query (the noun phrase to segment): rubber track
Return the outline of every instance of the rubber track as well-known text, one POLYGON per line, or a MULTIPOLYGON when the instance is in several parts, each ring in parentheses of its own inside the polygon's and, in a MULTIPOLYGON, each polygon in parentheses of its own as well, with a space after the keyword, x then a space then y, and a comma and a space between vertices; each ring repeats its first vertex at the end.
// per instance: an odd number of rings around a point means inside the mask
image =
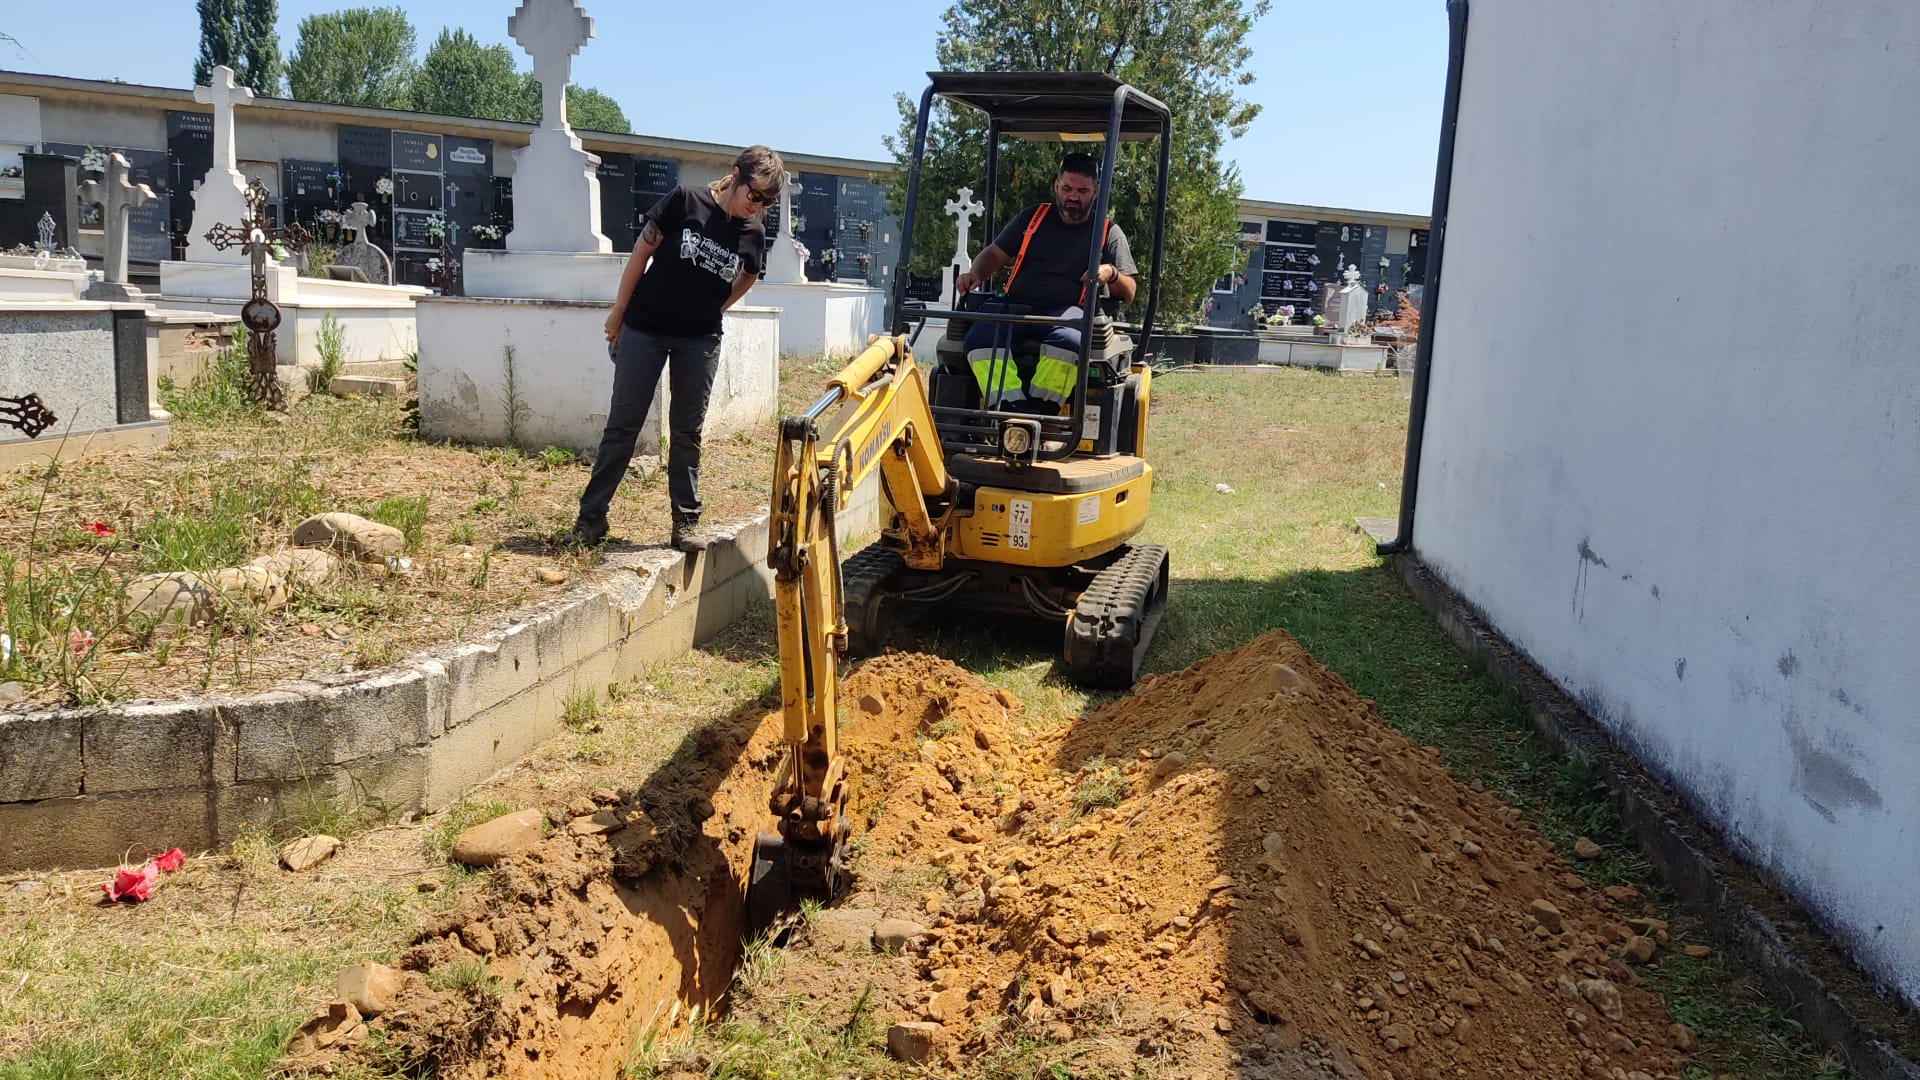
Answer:
POLYGON ((1069 667, 1076 680, 1098 686, 1123 687, 1132 684, 1136 670, 1136 651, 1142 631, 1151 633, 1147 607, 1161 585, 1161 572, 1169 556, 1166 547, 1158 545, 1137 545, 1098 573, 1079 599, 1071 626, 1067 653, 1069 667))
POLYGON ((888 580, 905 567, 904 560, 896 553, 875 542, 844 561, 842 568, 842 595, 848 627, 848 651, 854 655, 872 655, 878 643, 869 640, 870 634, 878 628, 867 626, 868 615, 877 613, 870 605, 870 596, 888 580))

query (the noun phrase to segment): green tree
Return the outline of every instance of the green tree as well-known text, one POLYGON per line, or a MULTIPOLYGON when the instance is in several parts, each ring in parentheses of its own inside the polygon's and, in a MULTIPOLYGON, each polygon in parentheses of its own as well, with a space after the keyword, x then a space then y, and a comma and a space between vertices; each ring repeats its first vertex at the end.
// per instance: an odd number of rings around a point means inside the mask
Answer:
POLYGON ((244 67, 240 37, 240 0, 198 0, 197 7, 200 23, 200 44, 193 75, 196 85, 208 85, 213 67, 227 66, 239 73, 244 67))
POLYGON ((282 82, 285 69, 277 33, 277 0, 242 0, 239 23, 246 84, 260 95, 274 97, 282 95, 282 82))
POLYGON ((193 68, 196 85, 208 84, 213 67, 224 65, 234 70, 236 82, 264 96, 280 96, 283 71, 276 26, 277 0, 197 0, 197 9, 201 25, 200 48, 193 68))
POLYGON ((443 30, 426 53, 414 81, 413 108, 425 112, 490 119, 527 121, 521 74, 515 71, 513 56, 503 44, 485 46, 464 30, 443 30))
MULTIPOLYGON (((569 124, 576 129, 612 133, 631 133, 632 129, 622 109, 612 97, 592 87, 569 85, 566 94, 569 124)), ((531 122, 538 122, 537 108, 531 122)))
POLYGON ((410 109, 416 33, 401 8, 356 8, 309 16, 301 21, 289 69, 292 97, 301 100, 390 109, 410 109))
MULTIPOLYGON (((1246 36, 1254 20, 1267 12, 1266 0, 957 0, 946 10, 935 50, 940 69, 956 71, 1087 71, 1108 73, 1158 98, 1172 111, 1173 132, 1160 312, 1169 319, 1191 317, 1234 260, 1240 177, 1220 156, 1226 138, 1242 136, 1259 110, 1238 95, 1252 80, 1246 36)), ((952 223, 938 208, 961 185, 983 191, 986 127, 982 113, 938 103, 929 127, 915 237, 914 271, 933 274, 951 255, 952 223)), ((1110 215, 1125 228, 1144 276, 1152 256, 1152 203, 1158 143, 1125 143, 1117 156, 1110 215)), ((1063 149, 1059 144, 1005 141, 1000 149, 996 228, 1023 206, 1047 200, 1063 149)), ((886 144, 900 167, 889 187, 895 211, 903 209, 918 98, 898 95, 902 128, 886 144)))

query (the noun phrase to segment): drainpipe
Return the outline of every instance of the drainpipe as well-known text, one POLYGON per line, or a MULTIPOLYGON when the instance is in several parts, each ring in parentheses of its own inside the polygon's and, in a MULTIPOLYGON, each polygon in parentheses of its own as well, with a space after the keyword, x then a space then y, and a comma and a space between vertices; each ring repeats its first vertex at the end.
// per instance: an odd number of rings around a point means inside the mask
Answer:
POLYGON ((1446 0, 1450 34, 1448 68, 1436 168, 1425 279, 1421 307, 1421 335, 1416 347, 1416 370, 1409 421, 1398 529, 1394 540, 1376 545, 1376 553, 1384 557, 1410 553, 1411 549, 1429 389, 1450 194, 1468 20, 1468 0, 1446 0))

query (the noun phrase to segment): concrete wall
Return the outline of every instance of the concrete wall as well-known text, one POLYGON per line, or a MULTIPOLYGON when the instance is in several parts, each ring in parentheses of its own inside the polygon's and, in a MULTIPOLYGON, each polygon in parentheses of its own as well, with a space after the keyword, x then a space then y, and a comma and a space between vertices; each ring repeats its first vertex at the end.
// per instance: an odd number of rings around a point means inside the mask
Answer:
POLYGON ((1478 0, 1472 10, 1414 545, 1432 568, 1588 709, 1640 761, 1677 789, 1852 948, 1864 966, 1912 1001, 1920 998, 1920 617, 1916 617, 1920 479, 1919 248, 1873 239, 1920 235, 1920 150, 1909 108, 1919 97, 1920 9, 1905 0, 1852 3, 1620 0, 1607 6, 1478 0), (1551 280, 1563 303, 1517 303, 1551 280))
POLYGON ((880 289, 856 285, 820 283, 778 284, 764 281, 756 285, 749 295, 753 303, 780 308, 780 351, 809 356, 849 357, 865 348, 869 335, 883 333, 887 294, 880 289))
MULTIPOLYGON (((38 438, 43 441, 57 441, 67 431, 78 433, 113 427, 118 421, 113 311, 105 305, 80 304, 77 311, 39 310, 0 309, 0 396, 18 396, 34 392, 59 420, 38 438)), ((0 443, 26 441, 26 436, 12 427, 0 427, 0 443)))
MULTIPOLYGON (((521 407, 514 433, 520 445, 534 450, 551 444, 591 454, 597 446, 606 422, 613 374, 603 330, 608 304, 595 302, 464 298, 426 298, 417 303, 420 350, 418 374, 422 434, 428 438, 499 444, 509 443, 505 348, 514 347, 514 390, 521 407)), ((777 403, 779 325, 776 309, 736 307, 727 313, 720 368, 709 402, 707 437, 770 423, 777 403)), ((641 435, 640 453, 657 453, 658 428, 651 424, 641 435)), ((663 379, 660 404, 665 405, 667 380, 663 379)))

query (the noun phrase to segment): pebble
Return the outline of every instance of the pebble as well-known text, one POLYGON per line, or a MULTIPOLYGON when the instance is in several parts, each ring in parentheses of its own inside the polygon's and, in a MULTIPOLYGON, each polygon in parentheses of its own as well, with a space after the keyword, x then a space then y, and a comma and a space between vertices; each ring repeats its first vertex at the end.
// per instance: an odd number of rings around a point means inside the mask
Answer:
POLYGON ((1587 837, 1581 836, 1576 839, 1573 849, 1576 858, 1589 861, 1597 859, 1603 854, 1603 849, 1596 843, 1587 837))
POLYGON ((1623 1018, 1623 1007, 1620 992, 1612 982, 1602 979, 1586 979, 1576 984, 1579 995, 1587 1000, 1598 1011, 1608 1019, 1617 1021, 1623 1018))
POLYGON ((1693 1030, 1684 1024, 1674 1023, 1668 1029, 1669 1040, 1674 1048, 1684 1053, 1691 1053, 1698 1049, 1698 1040, 1693 1030))
POLYGON ((403 985, 401 972, 379 963, 363 963, 343 969, 336 978, 339 997, 352 1004, 361 1015, 371 1017, 381 1015, 391 1010, 403 985))
POLYGON ((565 570, 555 567, 541 567, 536 572, 536 579, 543 584, 554 585, 564 584, 568 579, 568 575, 565 570))
POLYGON ((922 925, 901 919, 887 918, 876 923, 872 931, 871 940, 875 950, 888 953, 900 953, 926 936, 929 930, 922 925))
POLYGON ((1284 840, 1277 832, 1269 832, 1262 838, 1262 848, 1265 853, 1271 855, 1279 855, 1283 853, 1285 848, 1284 840))
POLYGON ((1179 751, 1172 751, 1162 757, 1156 764, 1153 770, 1153 776, 1157 779, 1166 777, 1185 767, 1189 760, 1186 754, 1179 751))
POLYGON ((1543 898, 1532 902, 1528 909, 1529 912, 1537 922, 1551 933, 1557 934, 1562 932, 1564 928, 1563 914, 1555 905, 1543 898))
POLYGON ((1704 958, 1710 955, 1712 950, 1708 946, 1702 945, 1689 945, 1682 950, 1686 956, 1697 959, 1704 958))
POLYGON ((1649 937, 1635 935, 1628 938, 1623 948, 1622 958, 1631 963, 1645 964, 1652 960, 1657 948, 1655 941, 1649 937))
POLYGON ((940 1024, 922 1021, 911 1021, 893 1024, 887 1032, 887 1044, 889 1052, 896 1059, 909 1064, 927 1064, 944 1038, 945 1030, 940 1024))
POLYGON ((285 844, 278 850, 278 860, 287 870, 298 873, 307 871, 333 855, 342 845, 342 841, 332 836, 317 835, 296 839, 285 844))

